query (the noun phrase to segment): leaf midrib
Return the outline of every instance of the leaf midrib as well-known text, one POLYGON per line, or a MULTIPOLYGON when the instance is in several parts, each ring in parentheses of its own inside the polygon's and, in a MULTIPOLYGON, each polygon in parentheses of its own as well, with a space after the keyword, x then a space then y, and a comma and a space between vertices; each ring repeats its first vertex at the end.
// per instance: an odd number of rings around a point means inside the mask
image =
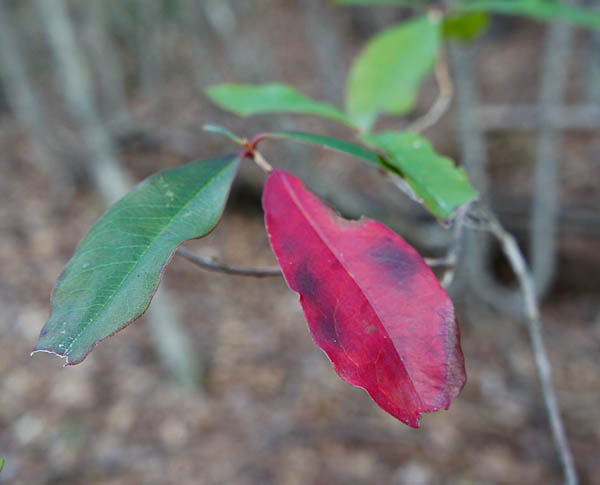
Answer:
MULTIPOLYGON (((371 306, 377 317, 381 326, 394 346, 394 348, 398 354, 398 351, 395 346, 394 341, 383 324, 383 320, 380 315, 375 304, 374 304, 369 296, 361 286, 357 282, 353 274, 332 248, 333 246, 327 238, 313 221, 310 216, 306 211, 286 178, 282 179, 290 196, 295 205, 296 205, 311 227, 323 242, 325 246, 343 268, 371 306)), ((421 398, 420 394, 415 385, 412 377, 405 363, 401 360, 401 364, 405 370, 416 396, 418 397, 421 409, 425 408, 424 404, 421 398)), ((354 362, 348 354, 342 345, 344 352, 352 362, 354 362)))

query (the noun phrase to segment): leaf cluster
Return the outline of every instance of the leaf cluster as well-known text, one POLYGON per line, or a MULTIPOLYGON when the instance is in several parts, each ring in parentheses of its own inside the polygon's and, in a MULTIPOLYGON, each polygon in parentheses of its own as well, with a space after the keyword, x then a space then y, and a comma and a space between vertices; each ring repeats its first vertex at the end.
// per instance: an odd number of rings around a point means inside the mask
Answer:
MULTIPOLYGON (((585 27, 600 28, 599 13, 549 0, 463 0, 433 8, 424 1, 392 0, 336 0, 343 5, 387 4, 408 7, 425 12, 379 33, 368 42, 351 67, 346 84, 344 109, 310 98, 286 84, 222 84, 210 87, 206 94, 218 105, 241 116, 269 113, 291 113, 321 117, 347 126, 354 140, 296 131, 278 131, 259 134, 250 142, 219 126, 207 125, 206 129, 226 136, 243 148, 239 153, 195 162, 150 176, 106 212, 87 234, 57 280, 52 296, 51 315, 42 330, 35 351, 50 352, 65 358, 68 365, 79 363, 102 341, 138 318, 149 305, 167 265, 180 243, 205 236, 217 225, 242 158, 251 158, 271 170, 256 148, 263 139, 288 140, 312 144, 356 157, 402 179, 418 199, 441 223, 452 219, 458 209, 478 197, 463 171, 448 158, 437 154, 429 141, 414 131, 374 131, 380 115, 402 116, 413 110, 423 79, 430 74, 440 56, 444 37, 468 42, 482 33, 490 22, 488 12, 523 15, 537 20, 562 19, 585 27)), ((332 213, 292 175, 276 170, 268 177, 263 202, 269 239, 289 286, 299 294, 314 341, 328 354, 340 376, 351 383, 365 388, 379 405, 406 423, 417 427, 420 413, 448 407, 464 383, 464 366, 451 302, 419 255, 399 237, 374 220, 351 223, 332 213)))

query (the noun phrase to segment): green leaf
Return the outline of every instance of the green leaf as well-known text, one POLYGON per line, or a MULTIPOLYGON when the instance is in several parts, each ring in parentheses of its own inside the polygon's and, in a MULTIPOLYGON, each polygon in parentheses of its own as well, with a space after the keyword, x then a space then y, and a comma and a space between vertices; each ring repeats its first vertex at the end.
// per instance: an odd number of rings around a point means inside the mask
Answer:
POLYGON ((61 273, 53 290, 50 318, 42 329, 35 351, 50 352, 67 358, 67 365, 80 363, 98 343, 121 329, 139 317, 147 308, 157 288, 165 266, 178 246, 186 240, 207 235, 216 225, 222 214, 234 176, 239 165, 239 158, 232 156, 197 161, 184 166, 160 172, 147 179, 108 210, 83 238, 73 256, 61 273))
POLYGON ((455 6, 454 11, 470 12, 471 11, 487 11, 500 13, 508 15, 519 15, 540 21, 563 20, 579 26, 600 30, 600 10, 596 8, 595 9, 583 8, 551 0, 464 0, 455 6))
POLYGON ((418 135, 408 132, 383 132, 375 134, 363 134, 360 138, 370 145, 380 149, 386 154, 388 162, 398 170, 418 196, 422 199, 423 203, 438 219, 445 220, 451 217, 455 209, 477 197, 478 193, 470 184, 463 169, 456 167, 451 159, 438 155, 434 150, 428 140, 418 135))
POLYGON ((207 88, 206 93, 212 101, 222 108, 233 112, 241 116, 247 116, 266 113, 291 113, 311 115, 331 119, 350 126, 353 126, 346 116, 331 104, 313 101, 287 84, 274 83, 261 85, 241 84, 219 84, 207 88))
POLYGON ((353 64, 347 84, 346 99, 346 108, 352 120, 364 131, 368 131, 379 113, 402 114, 413 108, 423 79, 431 70, 435 62, 439 46, 439 20, 426 17, 420 17, 384 31, 373 38, 353 64))
POLYGON ((0 456, 0 472, 1 472, 4 466, 5 460, 3 456, 0 456))
POLYGON ((445 38, 456 39, 465 42, 469 42, 474 40, 478 37, 488 28, 490 21, 489 13, 481 12, 470 12, 456 16, 451 16, 444 19, 442 28, 445 38))
POLYGON ((203 131, 210 132, 222 135, 228 138, 238 144, 243 145, 244 141, 242 138, 234 134, 234 133, 227 129, 218 125, 206 124, 203 127, 203 131))
POLYGON ((381 158, 377 153, 361 145, 343 140, 327 136, 311 133, 296 131, 277 131, 264 134, 265 138, 271 138, 278 139, 285 138, 307 143, 327 148, 351 155, 375 164, 382 165, 381 158))

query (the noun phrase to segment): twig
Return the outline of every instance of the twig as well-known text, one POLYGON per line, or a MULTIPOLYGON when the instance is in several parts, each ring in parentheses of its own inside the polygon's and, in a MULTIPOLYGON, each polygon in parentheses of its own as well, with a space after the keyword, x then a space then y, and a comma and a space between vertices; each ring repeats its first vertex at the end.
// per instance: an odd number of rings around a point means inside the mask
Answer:
POLYGON ((404 178, 396 174, 382 169, 384 174, 392 184, 412 200, 420 205, 424 205, 423 199, 417 195, 417 194, 404 178))
POLYGON ((447 58, 445 51, 443 49, 438 56, 435 68, 435 76, 439 91, 438 96, 433 104, 427 112, 408 126, 407 130, 416 133, 421 133, 439 122, 439 121, 447 111, 452 101, 454 89, 451 77, 449 73, 447 58))
POLYGON ((465 225, 466 216, 470 207, 470 203, 456 210, 458 211, 452 223, 452 238, 446 255, 446 259, 451 262, 441 278, 441 285, 445 288, 449 287, 454 280, 456 272, 456 267, 461 247, 461 243, 465 225))
POLYGON ((448 254, 447 255, 439 258, 424 258, 426 264, 430 267, 449 267, 454 266, 456 261, 455 258, 448 254))
POLYGON ((488 229, 498 240, 507 259, 518 281, 523 297, 523 301, 534 358, 542 390, 543 397, 551 428, 554 441, 560 460, 566 484, 571 485, 576 485, 578 481, 573 458, 560 414, 555 391, 552 383, 551 366, 544 343, 542 331, 542 325, 533 278, 528 268, 522 253, 519 248, 514 237, 504 229, 498 220, 492 214, 488 212, 488 229))
MULTIPOLYGON (((197 255, 182 246, 177 251, 178 255, 186 259, 196 265, 206 270, 233 275, 255 277, 260 278, 265 277, 282 276, 281 269, 277 266, 272 266, 259 268, 255 267, 249 267, 238 265, 231 265, 216 261, 211 258, 204 258, 197 255)), ((427 265, 431 267, 445 267, 455 265, 455 260, 446 256, 441 258, 424 258, 427 265)))
POLYGON ((255 150, 253 150, 252 154, 252 158, 257 165, 264 171, 269 174, 273 169, 273 168, 266 160, 259 151, 255 150))
MULTIPOLYGON (((551 367, 543 339, 542 326, 534 282, 523 256, 513 236, 504 229, 496 218, 489 212, 484 212, 478 221, 476 213, 467 214, 474 219, 475 228, 485 228, 498 240, 507 259, 519 283, 533 351, 534 358, 553 437, 560 460, 566 483, 570 485, 576 485, 578 481, 573 459, 560 414, 551 375, 551 367)), ((459 96, 463 105, 469 104, 468 116, 461 116, 461 140, 467 153, 463 153, 465 164, 471 175, 475 172, 477 181, 484 194, 489 184, 483 162, 486 158, 485 142, 481 128, 476 121, 473 108, 478 101, 474 95, 473 74, 469 76, 463 70, 464 65, 471 66, 467 53, 456 47, 453 51, 454 59, 464 64, 458 67, 462 81, 459 87, 459 96)), ((475 244, 477 259, 471 262, 471 279, 480 280, 488 285, 489 279, 485 274, 481 266, 488 245, 475 244), (473 266, 479 268, 473 272, 473 266)), ((440 96, 430 111, 409 128, 415 131, 423 130, 439 120, 436 105, 442 104, 442 85, 436 68, 440 88, 440 96)), ((460 220, 456 220, 454 239, 460 238, 462 227, 466 225, 465 212, 460 220)), ((447 272, 444 278, 446 283, 453 278, 453 272, 447 272)), ((503 294, 500 296, 511 297, 506 301, 515 301, 514 294, 503 294)), ((451 247, 447 259, 457 258, 451 247)), ((396 182, 396 186, 406 193, 406 188, 396 182)), ((496 291, 498 284, 490 286, 496 291)), ((475 242, 471 236, 471 246, 475 242)))
MULTIPOLYGON (((534 282, 523 256, 513 236, 504 229, 496 218, 489 212, 483 212, 481 220, 473 222, 482 228, 485 224, 490 233, 497 238, 508 261, 518 280, 522 296, 519 298, 525 310, 534 358, 542 390, 544 401, 557 451, 559 455, 566 483, 570 485, 576 485, 578 481, 571 451, 568 443, 558 407, 557 400, 551 377, 551 367, 543 339, 542 326, 534 282)), ((453 46, 454 58, 457 62, 457 78, 459 99, 463 108, 460 119, 461 137, 464 151, 463 155, 466 168, 484 194, 488 191, 489 182, 485 169, 486 154, 485 143, 481 127, 477 122, 474 108, 477 102, 476 87, 472 70, 472 57, 463 49, 453 46)), ((475 289, 487 296, 494 295, 507 303, 514 303, 516 295, 512 292, 500 292, 498 283, 492 284, 490 277, 484 273, 482 263, 487 252, 488 245, 472 236, 468 240, 470 249, 474 249, 472 256, 477 256, 469 265, 471 283, 475 289)), ((471 210, 469 216, 478 216, 471 210)))
POLYGON ((278 266, 274 266, 261 268, 257 268, 233 265, 226 264, 215 261, 209 258, 203 258, 196 255, 184 247, 180 247, 177 251, 178 255, 183 257, 189 261, 204 269, 216 272, 220 272, 233 275, 246 276, 261 278, 264 277, 281 276, 281 271, 278 266))

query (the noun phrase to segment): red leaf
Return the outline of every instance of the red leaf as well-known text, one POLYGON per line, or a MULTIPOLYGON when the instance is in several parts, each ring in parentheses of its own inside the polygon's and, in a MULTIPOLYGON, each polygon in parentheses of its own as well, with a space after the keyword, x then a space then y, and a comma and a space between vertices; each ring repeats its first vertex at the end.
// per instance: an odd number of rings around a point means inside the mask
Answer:
POLYGON ((283 171, 274 170, 266 182, 263 197, 266 225, 270 243, 289 287, 300 294, 300 300, 313 339, 329 358, 338 374, 350 384, 364 388, 380 407, 408 425, 418 427, 421 413, 447 409, 462 388, 466 379, 464 364, 452 302, 420 255, 399 236, 382 224, 372 220, 348 221, 339 216, 305 188, 300 180, 283 171))

